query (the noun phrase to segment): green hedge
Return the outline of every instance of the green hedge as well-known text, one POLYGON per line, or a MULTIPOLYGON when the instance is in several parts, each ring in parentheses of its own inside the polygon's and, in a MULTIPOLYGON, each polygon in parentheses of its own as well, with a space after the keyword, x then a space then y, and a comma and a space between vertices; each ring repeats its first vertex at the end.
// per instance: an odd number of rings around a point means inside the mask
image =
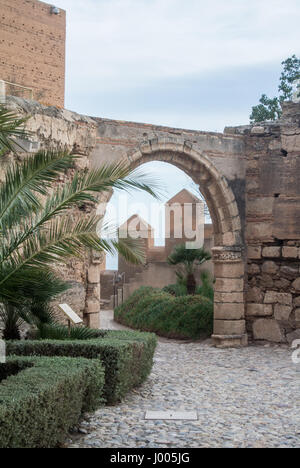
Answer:
POLYGON ((125 325, 141 330, 150 331, 169 338, 186 339, 190 338, 195 339, 210 335, 213 329, 213 305, 212 301, 205 297, 199 295, 191 296, 188 295, 176 297, 163 290, 147 287, 142 287, 133 293, 122 305, 115 309, 115 320, 125 325))
POLYGON ((0 364, 0 372, 2 379, 0 383, 0 448, 47 448, 56 446, 64 441, 69 429, 78 423, 83 412, 95 410, 102 402, 102 395, 104 383, 104 370, 99 360, 60 358, 9 357, 6 364, 0 364))
POLYGON ((92 359, 99 358, 103 363, 105 370, 104 398, 108 404, 114 404, 121 400, 131 389, 143 383, 151 371, 153 363, 153 357, 156 345, 156 338, 153 334, 130 331, 108 331, 103 338, 87 340, 63 340, 15 341, 7 342, 7 354, 33 356, 56 356, 83 357, 92 359))

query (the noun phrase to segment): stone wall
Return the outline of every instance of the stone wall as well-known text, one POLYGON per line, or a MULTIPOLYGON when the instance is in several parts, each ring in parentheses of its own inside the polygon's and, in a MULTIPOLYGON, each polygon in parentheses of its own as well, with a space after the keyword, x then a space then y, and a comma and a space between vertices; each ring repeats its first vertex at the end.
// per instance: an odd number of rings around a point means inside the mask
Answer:
MULTIPOLYGON (((9 102, 10 107, 22 114, 32 115, 27 127, 35 133, 34 139, 43 147, 64 148, 83 156, 78 163, 80 167, 98 166, 104 162, 126 159, 133 167, 152 160, 162 160, 172 163, 184 170, 198 183, 210 209, 213 221, 215 246, 213 250, 215 275, 217 279, 215 287, 215 324, 214 339, 224 346, 245 344, 245 324, 250 338, 278 342, 286 342, 300 336, 300 255, 300 104, 285 103, 281 121, 253 126, 227 128, 223 134, 178 129, 128 122, 123 122, 86 117, 61 109, 49 108, 13 97, 9 102)), ((77 268, 71 263, 65 276, 81 278, 79 282, 84 285, 85 303, 84 315, 87 324, 97 324, 99 319, 99 282, 102 259, 90 257, 77 268)))
POLYGON ((291 342, 296 338, 300 338, 300 127, 300 104, 286 103, 283 106, 283 116, 281 122, 251 127, 240 127, 233 131, 245 136, 247 161, 246 178, 246 238, 248 254, 248 284, 246 298, 247 305, 246 310, 247 329, 249 336, 257 340, 265 340, 275 342, 291 342))
MULTIPOLYGON (((51 14, 51 5, 35 0, 0 0, 0 39, 1 47, 0 70, 0 80, 17 84, 32 89, 34 100, 50 105, 64 107, 65 80, 65 51, 66 17, 65 11, 61 10, 58 15, 51 14)), ((30 98, 30 92, 18 87, 7 85, 7 93, 30 98)))

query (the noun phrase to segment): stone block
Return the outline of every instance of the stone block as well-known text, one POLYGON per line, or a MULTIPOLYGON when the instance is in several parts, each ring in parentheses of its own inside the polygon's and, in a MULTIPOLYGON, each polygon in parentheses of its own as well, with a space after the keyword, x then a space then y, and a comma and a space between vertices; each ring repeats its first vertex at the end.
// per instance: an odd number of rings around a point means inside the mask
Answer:
POLYGON ((279 267, 275 262, 271 261, 265 261, 262 266, 262 272, 268 274, 275 274, 278 272, 279 268, 279 267))
POLYGON ((252 275, 259 274, 260 272, 260 266, 256 264, 252 263, 249 265, 248 266, 248 274, 252 275))
POLYGON ((296 296, 298 297, 295 297, 293 303, 295 307, 300 307, 300 296, 296 296))
POLYGON ((271 304, 263 304, 251 303, 246 305, 246 316, 250 316, 254 317, 259 316, 259 317, 272 316, 273 314, 273 308, 271 304))
POLYGON ((284 246, 282 249, 282 256, 285 258, 298 258, 298 252, 299 252, 297 247, 291 246, 284 246))
POLYGON ((245 333, 245 320, 214 320, 214 335, 241 335, 245 333))
POLYGON ((282 266, 280 269, 280 276, 281 276, 288 279, 294 279, 298 277, 299 273, 299 271, 297 267, 295 266, 282 266))
POLYGON ((297 308, 295 311, 295 320, 300 322, 300 308, 297 308))
POLYGON ((99 312, 97 313, 92 313, 87 315, 87 326, 91 328, 98 329, 100 328, 100 316, 99 312))
POLYGON ((88 282, 91 283, 99 283, 100 281, 100 270, 98 265, 91 265, 88 270, 88 282))
POLYGON ((290 286, 290 281, 284 278, 280 278, 274 282, 275 287, 279 289, 288 290, 288 289, 290 286))
POLYGON ((249 222, 248 220, 248 225, 246 222, 246 234, 248 239, 255 240, 270 241, 274 238, 272 237, 273 233, 273 226, 271 222, 249 222))
POLYGON ((274 310, 274 316, 276 320, 281 321, 288 321, 289 318, 293 307, 280 304, 276 304, 274 310))
POLYGON ((292 295, 288 293, 281 293, 274 291, 267 291, 264 298, 264 303, 270 304, 275 303, 277 303, 285 305, 292 305, 292 295))
POLYGON ((263 135, 265 132, 265 128, 261 126, 254 126, 253 128, 252 126, 251 133, 253 135, 263 135))
POLYGON ((95 300, 88 300, 87 303, 86 312, 87 314, 94 313, 99 313, 100 309, 100 305, 99 301, 95 300))
POLYGON ((233 232, 227 232, 222 235, 223 240, 223 244, 226 246, 231 246, 235 245, 236 241, 235 236, 233 232))
POLYGON ((271 215, 273 210, 274 198, 275 197, 261 197, 259 198, 249 198, 247 204, 247 211, 249 215, 257 214, 258 215, 267 215, 267 214, 271 215))
POLYGON ((218 262, 214 264, 214 274, 216 278, 240 278, 244 276, 244 264, 241 262, 224 263, 220 262, 219 264, 218 262))
POLYGON ((275 246, 271 246, 267 247, 264 247, 262 251, 262 256, 264 257, 275 258, 279 258, 281 255, 281 247, 275 246))
POLYGON ((295 330, 292 332, 287 334, 286 337, 287 340, 289 344, 292 344, 294 340, 300 340, 300 327, 299 329, 295 330))
POLYGON ((284 336, 279 325, 277 321, 272 319, 257 319, 253 324, 253 336, 255 340, 264 340, 277 343, 285 342, 284 336))
POLYGON ((263 288, 268 288, 266 289, 272 288, 274 284, 272 276, 264 273, 265 274, 262 274, 260 282, 260 286, 263 288))
POLYGON ((246 347, 248 344, 248 336, 246 333, 242 335, 212 335, 212 341, 215 347, 218 348, 224 349, 225 348, 237 348, 246 347))
POLYGON ((261 246, 248 246, 247 250, 247 254, 249 259, 259 259, 261 258, 262 250, 261 246))
POLYGON ((244 282, 243 278, 217 278, 215 282, 214 290, 220 292, 240 292, 244 290, 244 282))
POLYGON ((225 319, 226 320, 239 320, 244 318, 244 304, 240 303, 216 303, 214 306, 214 319, 219 320, 225 319))
POLYGON ((300 292, 300 277, 297 278, 297 279, 293 281, 292 286, 293 290, 294 288, 296 292, 300 292))
POLYGON ((241 292, 233 293, 235 292, 230 293, 222 292, 215 292, 215 302, 218 303, 244 303, 244 294, 241 292))
POLYGON ((253 288, 249 288, 246 294, 247 302, 262 303, 263 301, 264 295, 261 289, 257 287, 251 287, 253 288))

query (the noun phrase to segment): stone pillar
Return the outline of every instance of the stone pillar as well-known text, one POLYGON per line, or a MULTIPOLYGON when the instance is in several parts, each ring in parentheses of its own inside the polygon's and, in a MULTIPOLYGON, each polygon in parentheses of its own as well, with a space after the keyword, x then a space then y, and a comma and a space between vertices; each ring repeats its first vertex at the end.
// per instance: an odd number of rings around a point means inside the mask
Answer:
POLYGON ((213 341, 216 347, 238 347, 247 345, 247 339, 245 319, 244 282, 245 266, 241 247, 215 247, 212 249, 214 265, 214 273, 216 280, 215 284, 214 309, 214 332, 212 336, 213 341))
POLYGON ((101 264, 103 263, 103 259, 101 255, 93 254, 91 258, 87 273, 87 283, 86 302, 84 314, 84 320, 87 327, 94 328, 100 328, 100 278, 101 264))

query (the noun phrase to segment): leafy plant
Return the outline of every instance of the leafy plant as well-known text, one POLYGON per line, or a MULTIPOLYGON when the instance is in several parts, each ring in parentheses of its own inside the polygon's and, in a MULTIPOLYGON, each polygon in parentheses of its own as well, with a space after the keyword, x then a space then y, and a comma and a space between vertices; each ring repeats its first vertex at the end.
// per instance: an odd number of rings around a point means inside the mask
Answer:
POLYGON ((181 284, 186 284, 187 292, 189 294, 194 295, 196 290, 196 283, 194 271, 196 265, 200 265, 207 261, 211 259, 210 253, 203 248, 197 249, 187 249, 185 244, 180 244, 175 246, 172 252, 169 256, 167 260, 170 265, 181 265, 182 269, 177 272, 177 276, 181 284))
MULTIPOLYGON (((281 106, 280 107, 281 102, 291 100, 293 95, 293 83, 300 79, 300 59, 293 55, 282 62, 283 68, 280 78, 280 82, 278 88, 279 97, 270 98, 264 94, 261 97, 258 105, 253 107, 250 117, 251 124, 267 120, 274 121, 281 117, 282 113, 281 106)), ((300 97, 300 84, 299 82, 298 87, 299 92, 298 96, 300 97)))
POLYGON ((84 340, 91 339, 99 337, 99 330, 95 330, 87 327, 82 326, 74 327, 69 328, 58 323, 41 323, 38 327, 37 338, 40 339, 68 340, 72 339, 77 340, 84 340))
POLYGON ((10 151, 15 152, 17 148, 21 148, 19 143, 17 143, 16 138, 23 138, 29 135, 24 129, 24 125, 28 118, 20 118, 14 113, 8 110, 2 105, 0 105, 0 156, 6 153, 4 152, 10 151))
POLYGON ((214 289, 213 285, 214 281, 211 275, 208 271, 203 271, 200 273, 201 285, 196 290, 196 294, 198 294, 211 300, 212 302, 214 299, 214 289))
POLYGON ((177 282, 177 283, 165 286, 166 287, 162 288, 162 291, 166 292, 176 297, 187 295, 187 291, 186 284, 183 284, 179 282, 177 282))
POLYGON ((115 320, 122 324, 141 330, 154 332, 161 336, 180 339, 195 339, 208 336, 212 333, 213 323, 213 305, 212 301, 205 297, 198 295, 187 295, 175 297, 168 293, 159 289, 143 287, 136 291, 121 305, 115 309, 115 320))

